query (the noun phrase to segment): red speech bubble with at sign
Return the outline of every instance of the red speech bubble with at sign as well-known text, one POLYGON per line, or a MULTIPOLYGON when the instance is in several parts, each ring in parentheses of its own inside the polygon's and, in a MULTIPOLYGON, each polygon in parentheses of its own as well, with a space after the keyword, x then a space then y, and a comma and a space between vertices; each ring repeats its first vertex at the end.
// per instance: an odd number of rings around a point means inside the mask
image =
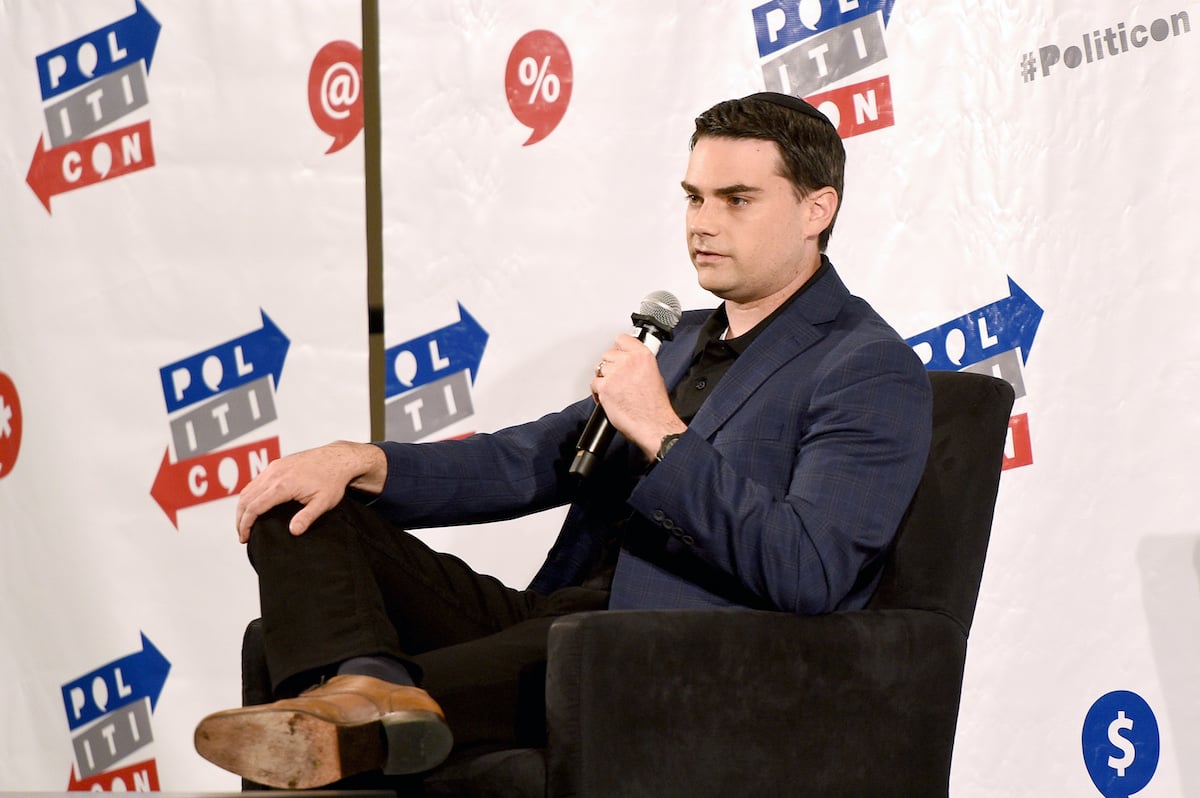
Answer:
POLYGON ((360 48, 348 41, 338 40, 326 44, 315 56, 310 69, 308 84, 308 96, 311 114, 319 129, 333 137, 333 141, 326 154, 338 151, 351 142, 363 128, 362 81, 362 56, 360 48))

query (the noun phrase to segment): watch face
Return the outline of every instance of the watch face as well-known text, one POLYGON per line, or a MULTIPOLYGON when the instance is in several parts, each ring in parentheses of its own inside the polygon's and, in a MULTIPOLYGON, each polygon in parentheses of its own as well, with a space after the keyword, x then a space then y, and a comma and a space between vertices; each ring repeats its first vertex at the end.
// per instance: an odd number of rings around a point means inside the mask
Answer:
POLYGON ((681 437, 680 434, 669 434, 664 436, 660 444, 660 448, 656 458, 661 461, 678 440, 681 437))

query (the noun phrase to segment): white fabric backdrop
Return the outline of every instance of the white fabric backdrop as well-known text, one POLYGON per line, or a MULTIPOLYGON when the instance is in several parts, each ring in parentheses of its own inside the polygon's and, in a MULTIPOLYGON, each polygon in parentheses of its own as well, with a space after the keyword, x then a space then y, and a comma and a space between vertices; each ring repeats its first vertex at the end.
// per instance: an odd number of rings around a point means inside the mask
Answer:
MULTIPOLYGON (((171 663, 141 745, 112 769, 151 761, 162 789, 235 788, 238 781, 201 761, 191 748, 192 729, 202 714, 240 701, 238 648, 243 625, 258 612, 255 579, 233 532, 233 498, 215 499, 177 511, 178 530, 150 493, 169 446, 173 463, 180 459, 172 444, 171 421, 199 405, 169 414, 158 370, 261 330, 264 311, 290 341, 278 383, 262 392, 262 411, 273 395, 277 419, 221 446, 219 452, 272 437, 286 453, 339 437, 368 437, 363 138, 328 156, 330 137, 313 123, 307 95, 310 64, 328 41, 361 38, 359 2, 191 2, 148 0, 145 8, 161 25, 146 83, 148 104, 100 131, 148 121, 156 162, 150 167, 52 197, 49 214, 25 180, 45 122, 39 84, 35 58, 135 14, 133 1, 21 2, 0 5, 0 179, 5 187, 0 226, 0 366, 19 392, 25 425, 18 461, 0 483, 0 634, 6 652, 0 656, 0 790, 66 790, 76 758, 72 740, 125 718, 117 711, 76 729, 61 690, 82 677, 102 673, 109 681, 106 708, 121 702, 111 664, 143 651, 142 634, 171 663)), ((137 659, 122 669, 123 685, 142 697, 159 670, 137 659)), ((118 44, 131 50, 140 37, 121 29, 118 44)), ((218 496, 220 473, 204 474, 218 496)), ((80 716, 96 719, 90 700, 80 716)))
MULTIPOLYGON (((1023 390, 1014 412, 1028 425, 1005 475, 970 648, 951 789, 956 796, 1129 795, 1121 787, 1149 779, 1142 796, 1200 793, 1200 717, 1194 665, 1200 657, 1200 541, 1194 459, 1200 424, 1189 399, 1200 390, 1200 335, 1188 321, 1200 284, 1185 236, 1200 172, 1189 146, 1200 112, 1186 100, 1197 65, 1200 5, 1191 0, 950 6, 923 0, 758 4, 459 2, 380 4, 386 335, 394 384, 388 424, 412 423, 400 403, 423 398, 423 440, 498 428, 560 407, 585 392, 591 365, 649 290, 671 289, 690 307, 712 304, 695 285, 684 247, 681 189, 692 116, 718 100, 758 91, 780 75, 838 103, 849 160, 845 202, 829 252, 847 282, 915 342, 971 319, 938 357, 997 360, 1023 390), (1100 704, 1108 718, 1090 738, 1103 780, 1093 785, 1080 742, 1088 710, 1113 690, 1135 693, 1149 706, 1161 737, 1156 755, 1136 704, 1100 704), (971 313, 1008 299, 1011 279, 1044 313, 1036 322, 997 311, 983 333, 971 313), (876 119, 853 117, 859 84, 891 102, 876 119), (999 350, 1024 326, 1028 360, 999 350), (462 333, 464 311, 487 333, 462 333), (1123 781, 1106 758, 1129 765, 1123 781), (1110 726, 1124 710, 1134 727, 1110 726)), ((0 233, 0 368, 19 390, 24 422, 20 459, 0 476, 0 533, 5 591, 0 630, 12 654, 1 658, 0 789, 64 789, 75 754, 62 689, 151 643, 172 663, 151 718, 155 742, 112 767, 154 758, 163 790, 237 786, 191 753, 191 727, 204 712, 237 702, 237 637, 256 607, 253 578, 231 533, 232 498, 179 510, 177 532, 148 492, 171 438, 158 370, 257 330, 264 310, 291 341, 275 397, 279 419, 229 446, 277 435, 282 452, 367 433, 361 136, 336 153, 309 113, 305 90, 312 59, 328 41, 360 41, 357 3, 151 2, 162 30, 146 84, 148 102, 112 127, 150 121, 156 165, 52 198, 50 215, 24 180, 46 123, 35 58, 134 12, 131 2, 13 2, 0 6, 0 136, 5 197, 0 233)), ((422 532, 426 539, 519 586, 534 573, 561 514, 488 527, 422 532)))

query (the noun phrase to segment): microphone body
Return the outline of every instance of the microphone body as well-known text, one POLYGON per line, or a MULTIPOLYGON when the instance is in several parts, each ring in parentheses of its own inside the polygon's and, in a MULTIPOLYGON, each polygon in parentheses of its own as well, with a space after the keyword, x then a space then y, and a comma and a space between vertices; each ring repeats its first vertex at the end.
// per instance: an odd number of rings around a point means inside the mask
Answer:
MULTIPOLYGON (((649 295, 644 299, 638 312, 632 314, 636 337, 656 355, 664 340, 670 340, 681 315, 679 301, 669 292, 659 291, 649 295)), ((594 470, 617 431, 609 422, 603 407, 597 404, 584 429, 577 444, 577 453, 570 466, 569 472, 586 478, 594 470)))

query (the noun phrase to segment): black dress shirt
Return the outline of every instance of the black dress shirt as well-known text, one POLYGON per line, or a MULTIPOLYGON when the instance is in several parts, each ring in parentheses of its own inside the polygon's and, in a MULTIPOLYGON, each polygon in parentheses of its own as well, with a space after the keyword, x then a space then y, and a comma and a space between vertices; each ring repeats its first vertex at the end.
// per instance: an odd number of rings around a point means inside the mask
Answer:
POLYGON ((829 261, 822 255, 821 265, 811 277, 779 307, 750 330, 734 338, 723 338, 729 324, 724 303, 713 312, 702 328, 689 369, 671 393, 672 407, 685 423, 690 423, 703 403, 726 373, 738 356, 746 350, 762 331, 829 268, 829 261))

